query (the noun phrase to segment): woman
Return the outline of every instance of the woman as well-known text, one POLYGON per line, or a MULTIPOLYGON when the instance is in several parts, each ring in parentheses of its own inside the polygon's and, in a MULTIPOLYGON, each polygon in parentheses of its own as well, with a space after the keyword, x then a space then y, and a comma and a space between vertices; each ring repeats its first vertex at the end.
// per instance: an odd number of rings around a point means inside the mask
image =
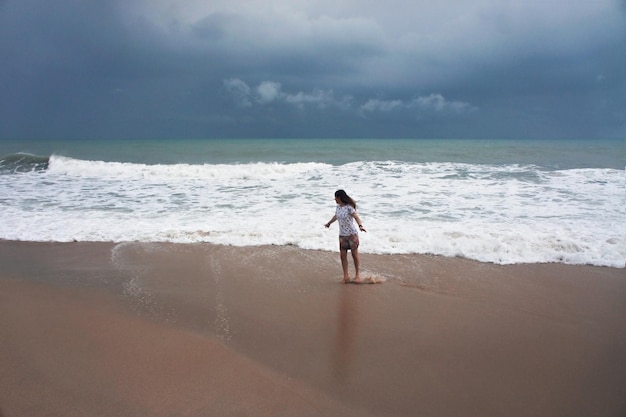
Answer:
POLYGON ((339 190, 335 192, 335 200, 337 204, 335 216, 324 226, 328 229, 332 223, 337 220, 339 225, 339 236, 340 256, 344 275, 342 283, 346 283, 350 282, 348 271, 348 266, 347 251, 351 251, 353 260, 355 265, 355 277, 353 282, 357 283, 361 283, 360 272, 360 263, 358 251, 359 241, 358 232, 353 221, 355 219, 360 231, 366 232, 356 211, 356 202, 343 190, 339 190))

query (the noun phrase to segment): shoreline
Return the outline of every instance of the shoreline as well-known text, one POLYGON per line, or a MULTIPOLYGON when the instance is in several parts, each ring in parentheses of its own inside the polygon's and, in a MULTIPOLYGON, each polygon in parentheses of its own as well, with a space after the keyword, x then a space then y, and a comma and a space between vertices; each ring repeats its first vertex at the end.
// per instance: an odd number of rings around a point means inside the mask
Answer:
MULTIPOLYGON (((276 244, 242 245, 227 244, 207 242, 175 242, 163 240, 147 241, 132 240, 124 241, 92 241, 88 240, 58 241, 43 241, 6 239, 0 238, 0 243, 15 244, 44 245, 69 245, 73 244, 96 245, 109 245, 113 246, 134 244, 135 245, 160 245, 193 246, 226 247, 230 248, 249 249, 271 247, 284 247, 293 248, 304 251, 328 253, 339 253, 334 249, 311 249, 289 244, 282 245, 276 244)), ((563 265, 569 267, 598 268, 603 268, 621 270, 626 270, 626 265, 622 267, 621 266, 599 265, 588 263, 569 263, 553 261, 554 262, 530 262, 508 263, 500 263, 475 259, 461 256, 449 256, 441 254, 431 253, 377 253, 360 251, 361 256, 382 257, 414 257, 437 258, 452 260, 459 260, 500 267, 543 265, 563 265)))
POLYGON ((0 369, 0 416, 187 415, 347 416, 478 415, 501 416, 622 415, 626 409, 626 358, 622 357, 626 341, 626 281, 620 268, 555 264, 495 265, 465 259, 423 255, 361 255, 364 275, 383 279, 382 285, 342 285, 338 253, 306 250, 288 246, 231 247, 207 244, 71 242, 63 243, 0 241, 0 369))

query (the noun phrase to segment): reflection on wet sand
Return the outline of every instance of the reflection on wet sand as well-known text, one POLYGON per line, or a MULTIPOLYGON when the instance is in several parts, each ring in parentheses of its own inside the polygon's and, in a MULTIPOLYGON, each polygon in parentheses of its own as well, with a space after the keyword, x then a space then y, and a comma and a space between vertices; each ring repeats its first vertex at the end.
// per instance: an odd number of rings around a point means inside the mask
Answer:
POLYGON ((344 286, 341 291, 338 299, 337 318, 336 332, 334 340, 334 348, 332 352, 332 361, 331 363, 333 376, 340 382, 345 382, 351 376, 354 357, 357 352, 357 342, 359 322, 358 311, 358 306, 359 298, 355 287, 349 286, 344 286))

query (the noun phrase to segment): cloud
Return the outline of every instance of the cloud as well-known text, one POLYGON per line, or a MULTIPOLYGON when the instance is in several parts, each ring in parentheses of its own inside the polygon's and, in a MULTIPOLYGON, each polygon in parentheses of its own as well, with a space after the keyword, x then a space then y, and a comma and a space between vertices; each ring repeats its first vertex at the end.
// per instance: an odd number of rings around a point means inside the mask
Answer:
POLYGON ((419 97, 411 101, 409 105, 410 108, 426 109, 441 112, 446 111, 458 113, 475 110, 473 106, 468 103, 457 101, 447 101, 441 94, 431 94, 428 96, 419 97))
POLYGON ((441 94, 433 94, 417 97, 407 101, 401 100, 384 100, 373 98, 367 99, 363 104, 355 106, 353 96, 345 96, 338 100, 332 90, 315 89, 309 92, 300 91, 293 93, 284 91, 280 83, 273 81, 263 81, 257 87, 252 88, 245 82, 237 78, 230 78, 223 81, 224 88, 234 102, 241 107, 264 106, 272 104, 283 104, 296 107, 302 110, 306 108, 324 109, 332 107, 345 111, 354 111, 365 117, 367 113, 389 113, 397 111, 413 111, 424 117, 430 114, 447 115, 461 114, 475 111, 477 108, 466 102, 446 100, 441 94))
POLYGON ((0 137, 148 137, 152 134, 184 137, 276 135, 390 136, 553 137, 624 137, 626 99, 626 17, 624 0, 571 1, 567 0, 451 0, 439 3, 428 0, 390 0, 386 2, 355 0, 268 0, 260 3, 247 0, 54 0, 0 1, 0 57, 0 137), (111 94, 119 88, 124 94, 111 94))
POLYGON ((329 90, 315 89, 309 92, 305 92, 301 91, 293 93, 283 91, 281 83, 271 81, 264 81, 258 84, 255 88, 251 88, 246 82, 236 78, 232 78, 223 80, 223 85, 225 90, 236 104, 242 107, 251 107, 252 105, 265 106, 272 104, 284 104, 302 109, 309 107, 325 108, 331 106, 345 108, 351 97, 345 97, 339 100, 336 99, 333 91, 329 90))
POLYGON ((431 94, 427 96, 421 96, 408 101, 396 100, 390 100, 370 99, 359 108, 362 114, 368 113, 381 112, 386 113, 401 110, 406 110, 415 111, 423 113, 435 113, 460 114, 475 111, 476 107, 472 106, 471 104, 459 101, 448 101, 440 94, 431 94))
POLYGON ((250 88, 244 81, 234 78, 223 80, 224 89, 230 94, 233 99, 239 106, 244 107, 249 107, 253 105, 250 100, 251 90, 250 88))
POLYGON ((389 112, 395 110, 399 108, 406 108, 407 104, 400 100, 391 100, 369 99, 365 104, 361 105, 360 109, 364 112, 376 112, 378 111, 383 112, 389 112))
POLYGON ((308 105, 313 105, 319 108, 325 108, 333 106, 346 109, 350 102, 351 98, 349 97, 345 97, 341 100, 336 100, 336 99, 332 90, 324 90, 316 89, 309 93, 299 92, 295 94, 290 94, 285 96, 285 101, 290 104, 297 106, 301 109, 308 105))
POLYGON ((260 103, 265 104, 270 103, 274 101, 278 98, 285 95, 281 95, 281 84, 276 82, 264 81, 256 88, 257 95, 257 99, 260 103))

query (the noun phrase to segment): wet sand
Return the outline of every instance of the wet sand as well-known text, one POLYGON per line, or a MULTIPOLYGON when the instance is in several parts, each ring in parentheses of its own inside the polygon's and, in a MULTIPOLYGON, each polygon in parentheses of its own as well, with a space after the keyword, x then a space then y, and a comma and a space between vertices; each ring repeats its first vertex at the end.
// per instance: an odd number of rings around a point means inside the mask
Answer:
POLYGON ((429 416, 625 416, 626 404, 626 272, 622 269, 552 264, 499 266, 460 259, 412 255, 361 255, 365 276, 383 282, 376 285, 342 285, 338 253, 274 246, 238 248, 204 244, 188 245, 149 243, 29 243, 0 241, 0 416, 429 416))

